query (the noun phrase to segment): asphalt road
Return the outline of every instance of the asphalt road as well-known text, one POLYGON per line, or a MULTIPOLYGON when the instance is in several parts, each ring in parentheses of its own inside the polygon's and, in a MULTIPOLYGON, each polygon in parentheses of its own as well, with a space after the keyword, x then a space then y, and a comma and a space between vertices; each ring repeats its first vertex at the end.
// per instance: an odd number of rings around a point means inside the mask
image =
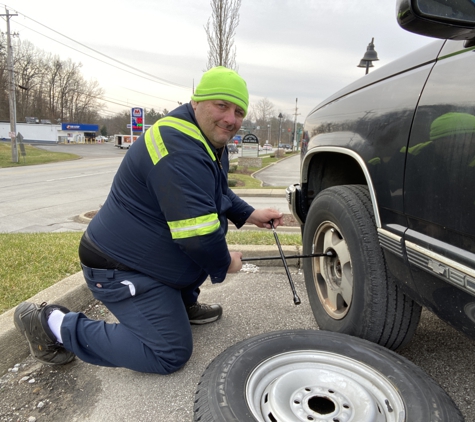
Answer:
MULTIPOLYGON (((86 226, 77 217, 84 212, 98 210, 106 199, 114 176, 126 152, 117 148, 111 143, 93 144, 39 145, 39 147, 56 152, 67 152, 79 155, 81 159, 72 161, 14 168, 0 168, 0 233, 83 231, 86 226)), ((256 208, 273 207, 288 214, 288 208, 284 193, 276 198, 246 197, 246 201, 256 208)), ((263 174, 264 180, 271 177, 272 173, 285 173, 278 170, 278 166, 274 166, 263 174)), ((281 186, 288 186, 293 179, 288 182, 283 181, 281 186)))
POLYGON ((254 177, 262 181, 263 186, 273 186, 286 187, 291 184, 300 182, 300 154, 296 154, 276 164, 272 165, 257 173, 254 177))
POLYGON ((85 228, 84 224, 78 223, 76 217, 84 212, 98 209, 104 201, 110 188, 112 180, 125 153, 109 144, 85 145, 70 144, 72 145, 42 145, 41 147, 53 151, 74 153, 84 158, 76 160, 33 166, 0 169, 0 232, 42 232, 81 231, 85 228))

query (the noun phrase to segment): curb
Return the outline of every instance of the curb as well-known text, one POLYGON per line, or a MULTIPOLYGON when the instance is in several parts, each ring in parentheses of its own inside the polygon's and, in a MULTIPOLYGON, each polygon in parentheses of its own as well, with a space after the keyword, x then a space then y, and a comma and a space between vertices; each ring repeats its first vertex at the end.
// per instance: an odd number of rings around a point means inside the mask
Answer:
POLYGON ((286 198, 286 189, 279 188, 261 189, 242 189, 236 188, 231 190, 238 196, 241 197, 279 197, 286 198))
MULTIPOLYGON (((275 162, 271 163, 265 167, 262 168, 258 170, 251 174, 251 177, 253 177, 263 171, 285 160, 293 157, 295 155, 293 154, 291 155, 286 157, 286 156, 283 157, 279 160, 275 162)), ((261 182, 261 186, 263 186, 264 182, 262 180, 261 182)), ((285 189, 283 189, 284 193, 284 197, 285 195, 285 189)), ((257 180, 259 180, 258 178, 257 180)))
MULTIPOLYGON (((302 233, 300 227, 296 226, 279 226, 279 233, 298 234, 302 233)), ((251 231, 258 230, 262 230, 261 228, 251 225, 247 225, 239 229, 235 228, 232 224, 228 227, 228 231, 247 230, 251 231)), ((89 211, 80 215, 76 217, 77 221, 88 224, 92 219, 86 216, 86 214, 93 211, 89 211)))
MULTIPOLYGON (((257 196, 262 197, 281 197, 286 198, 286 189, 279 188, 263 189, 241 189, 237 188, 232 190, 237 196, 242 197, 253 197, 257 196)), ((77 217, 80 222, 88 223, 92 220, 85 215, 94 210, 91 210, 81 214, 77 217)), ((282 230, 286 227, 281 227, 282 230)))
MULTIPOLYGON (((83 311, 92 302, 93 298, 92 294, 87 287, 82 272, 78 272, 49 287, 26 301, 37 303, 47 302, 59 304, 75 312, 83 311)), ((13 318, 16 307, 0 315, 0 377, 16 364, 24 360, 29 354, 29 348, 27 342, 16 329, 14 325, 13 318)), ((230 251, 241 251, 244 257, 252 258, 259 257, 280 256, 277 246, 233 245, 229 245, 230 251)), ((281 260, 258 260, 251 263, 263 267, 279 267, 284 265, 281 260)), ((282 246, 282 250, 286 256, 300 254, 301 248, 297 246, 282 246)), ((299 259, 295 258, 287 261, 288 267, 300 267, 299 259)))
MULTIPOLYGON (((84 310, 93 299, 93 297, 86 284, 81 271, 51 286, 32 297, 27 301, 38 303, 47 302, 60 304, 75 312, 84 310)), ((16 307, 0 315, 0 375, 2 375, 15 364, 20 362, 28 356, 29 352, 28 343, 15 328, 13 318, 16 307)))
POLYGON ((77 220, 82 223, 89 223, 92 219, 93 218, 86 217, 86 214, 90 212, 92 212, 92 210, 90 211, 88 211, 77 216, 77 220))

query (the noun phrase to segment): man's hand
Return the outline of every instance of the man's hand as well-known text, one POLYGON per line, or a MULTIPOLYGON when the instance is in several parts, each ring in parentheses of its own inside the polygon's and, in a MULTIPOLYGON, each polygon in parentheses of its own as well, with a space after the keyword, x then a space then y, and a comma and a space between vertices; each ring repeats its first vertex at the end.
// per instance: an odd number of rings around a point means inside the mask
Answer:
POLYGON ((231 263, 228 269, 227 273, 236 273, 240 271, 242 267, 242 263, 241 258, 242 260, 242 253, 240 252, 230 252, 231 259, 231 263))
POLYGON ((279 225, 283 225, 283 214, 277 210, 269 208, 265 209, 257 209, 251 214, 247 220, 247 222, 255 225, 258 227, 270 229, 271 227, 270 220, 273 220, 274 227, 278 227, 279 225))

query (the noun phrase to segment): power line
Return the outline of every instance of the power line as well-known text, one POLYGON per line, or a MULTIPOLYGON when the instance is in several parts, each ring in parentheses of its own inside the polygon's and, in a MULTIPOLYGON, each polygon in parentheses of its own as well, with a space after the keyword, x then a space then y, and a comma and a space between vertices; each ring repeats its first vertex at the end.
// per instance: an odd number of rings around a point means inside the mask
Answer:
MULTIPOLYGON (((130 65, 107 55, 84 44, 47 26, 26 15, 25 14, 15 10, 19 14, 43 27, 81 46, 113 61, 140 73, 141 73, 150 77, 156 82, 161 82, 161 83, 185 89, 190 89, 190 87, 175 83, 156 76, 143 71, 130 65)), ((87 54, 73 48, 64 44, 59 43, 73 49, 83 54, 87 54)), ((40 34, 57 42, 57 41, 40 33, 36 31, 34 31, 40 34)), ((89 56, 97 60, 100 60, 91 56, 89 56)), ((106 63, 110 65, 112 64, 106 63)))
MULTIPOLYGON (((102 97, 98 97, 96 98, 102 101, 107 102, 121 106, 130 108, 131 106, 128 104, 118 103, 123 100, 111 99, 105 99, 109 97, 103 96, 102 97)), ((154 105, 146 104, 141 101, 141 104, 144 106, 152 108, 156 108, 156 106, 154 105)))
POLYGON ((156 96, 155 96, 151 94, 146 93, 132 89, 125 87, 121 87, 124 89, 134 92, 144 95, 149 96, 153 98, 159 99, 176 103, 176 100, 171 100, 156 96))
MULTIPOLYGON (((137 74, 100 59, 59 41, 31 28, 23 24, 16 22, 19 25, 57 43, 98 61, 122 71, 152 82, 170 85, 186 89, 190 89, 189 87, 171 82, 148 73, 129 65, 100 52, 65 35, 31 18, 20 12, 19 13, 26 18, 76 43, 83 47, 92 51, 97 54, 143 74, 144 75, 137 74), (150 77, 143 76, 145 75, 150 77)), ((116 100, 114 101, 98 98, 103 101, 113 104, 125 107, 129 107, 130 106, 121 103, 116 100)), ((162 100, 174 103, 176 101, 159 97, 154 97, 162 100)), ((153 97, 152 95, 143 93, 128 88, 124 88, 144 95, 148 95, 153 97)))
MULTIPOLYGON (((63 43, 57 40, 39 32, 23 24, 17 22, 15 23, 23 27, 55 42, 66 47, 78 52, 93 59, 122 71, 149 81, 157 83, 162 83, 162 82, 137 74, 125 69, 119 67, 86 53, 73 47, 63 43)), ((161 98, 164 100, 175 102, 175 101, 161 98)), ((189 89, 189 87, 186 88, 189 89)), ((109 56, 104 56, 107 57, 109 56)))
MULTIPOLYGON (((25 28, 46 38, 86 56, 112 67, 132 75, 152 82, 170 85, 186 89, 190 89, 190 87, 178 84, 172 82, 148 73, 120 61, 73 39, 35 20, 20 12, 16 12, 24 17, 49 30, 105 58, 112 61, 141 73, 142 75, 120 67, 73 47, 47 35, 19 22, 14 22, 17 24, 25 28)), ((84 93, 80 93, 88 97, 94 98, 104 102, 124 107, 130 107, 130 104, 124 104, 122 100, 112 99, 108 99, 104 96, 95 96, 84 93)), ((137 93, 173 103, 177 101, 156 96, 128 88, 122 87, 123 88, 137 93)), ((156 105, 151 105, 143 104, 152 108, 156 108, 156 105)), ((9 16, 18 16, 17 14, 13 15, 9 16)))

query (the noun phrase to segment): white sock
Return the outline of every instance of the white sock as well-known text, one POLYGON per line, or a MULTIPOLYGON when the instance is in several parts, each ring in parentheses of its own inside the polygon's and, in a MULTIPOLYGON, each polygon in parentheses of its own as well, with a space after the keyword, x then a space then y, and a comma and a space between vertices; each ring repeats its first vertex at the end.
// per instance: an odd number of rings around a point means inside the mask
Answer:
POLYGON ((63 343, 61 335, 61 326, 63 319, 65 315, 64 313, 57 309, 53 311, 52 312, 49 317, 47 322, 49 327, 57 339, 58 343, 63 343))

